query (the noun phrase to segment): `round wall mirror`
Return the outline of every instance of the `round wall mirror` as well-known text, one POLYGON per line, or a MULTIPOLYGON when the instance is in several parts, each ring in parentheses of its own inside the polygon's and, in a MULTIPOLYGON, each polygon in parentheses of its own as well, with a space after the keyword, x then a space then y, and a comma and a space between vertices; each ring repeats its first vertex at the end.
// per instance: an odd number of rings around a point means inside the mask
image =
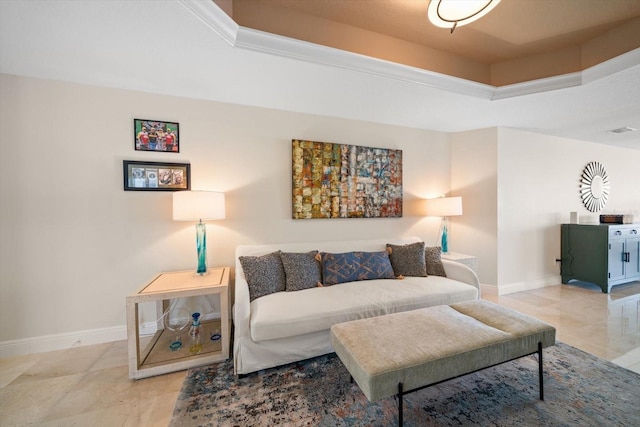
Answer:
POLYGON ((583 170, 580 182, 580 196, 585 207, 592 212, 596 212, 602 209, 605 205, 607 201, 609 192, 609 179, 606 170, 603 165, 598 162, 590 162, 583 170))

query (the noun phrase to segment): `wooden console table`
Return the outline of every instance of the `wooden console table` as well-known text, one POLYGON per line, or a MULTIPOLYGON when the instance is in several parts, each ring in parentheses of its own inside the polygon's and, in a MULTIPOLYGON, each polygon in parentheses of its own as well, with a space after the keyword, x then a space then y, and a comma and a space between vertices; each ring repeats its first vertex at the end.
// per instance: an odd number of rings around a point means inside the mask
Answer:
POLYGON ((228 284, 229 280, 229 266, 219 268, 211 268, 206 275, 199 275, 192 271, 162 273, 145 285, 136 293, 126 298, 129 369, 129 378, 136 379, 182 370, 223 360, 229 358, 230 341, 228 284), (168 329, 165 331, 161 315, 168 309, 170 299, 220 294, 220 319, 206 320, 201 323, 201 337, 202 349, 195 355, 189 351, 189 342, 188 329, 182 333, 185 345, 173 351, 169 345, 170 338, 168 329), (147 346, 141 350, 140 336, 139 303, 156 302, 157 315, 160 319, 157 323, 157 331, 147 346), (221 337, 216 341, 211 341, 210 336, 212 331, 219 331, 221 337))

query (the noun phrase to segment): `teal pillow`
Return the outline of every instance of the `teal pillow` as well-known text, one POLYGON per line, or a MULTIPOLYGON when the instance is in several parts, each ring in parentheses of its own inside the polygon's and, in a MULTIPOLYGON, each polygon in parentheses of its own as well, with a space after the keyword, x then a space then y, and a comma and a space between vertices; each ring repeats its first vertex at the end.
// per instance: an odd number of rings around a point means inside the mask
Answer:
POLYGON ((379 252, 353 252, 336 254, 330 253, 321 253, 323 285, 329 286, 341 283, 366 280, 379 279, 391 279, 395 278, 394 272, 387 251, 379 252))

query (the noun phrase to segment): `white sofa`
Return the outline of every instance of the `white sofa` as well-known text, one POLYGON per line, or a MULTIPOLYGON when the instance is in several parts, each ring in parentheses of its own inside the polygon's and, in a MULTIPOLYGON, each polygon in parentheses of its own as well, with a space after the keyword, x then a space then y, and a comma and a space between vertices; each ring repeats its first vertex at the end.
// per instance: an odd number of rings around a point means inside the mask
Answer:
POLYGON ((409 277, 402 279, 381 279, 353 282, 289 292, 279 292, 263 296, 250 302, 249 288, 239 258, 243 256, 259 256, 279 250, 286 252, 307 252, 313 250, 336 253, 356 251, 384 251, 387 243, 399 245, 421 241, 417 237, 352 241, 316 242, 238 246, 235 255, 236 262, 235 297, 233 310, 234 332, 233 354, 235 374, 244 374, 333 352, 330 340, 330 327, 334 324, 352 320, 476 299, 480 296, 479 281, 474 272, 465 265, 442 259, 447 276, 409 277))

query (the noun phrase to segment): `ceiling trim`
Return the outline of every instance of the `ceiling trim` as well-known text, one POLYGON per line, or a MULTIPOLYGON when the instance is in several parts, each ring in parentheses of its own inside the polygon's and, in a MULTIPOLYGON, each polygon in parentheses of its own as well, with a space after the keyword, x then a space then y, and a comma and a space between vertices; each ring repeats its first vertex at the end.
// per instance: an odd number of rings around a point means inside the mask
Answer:
POLYGON ((211 0, 207 1, 195 0, 178 0, 184 7, 196 16, 233 47, 319 64, 366 73, 414 84, 424 85, 473 97, 490 100, 497 100, 573 87, 583 85, 632 67, 640 63, 640 48, 631 51, 582 71, 498 87, 379 59, 342 50, 269 33, 240 26, 211 0))
POLYGON ((519 83, 497 87, 494 87, 493 95, 491 99, 496 100, 526 95, 548 91, 578 86, 582 84, 582 72, 576 72, 557 76, 556 76, 519 83))
POLYGON ((467 80, 413 67, 403 65, 342 50, 243 27, 239 27, 235 47, 242 48, 259 52, 356 71, 416 84, 430 86, 449 91, 490 100, 494 91, 493 86, 467 80))
POLYGON ((498 87, 496 86, 492 100, 496 100, 542 92, 552 90, 561 89, 570 87, 584 85, 635 66, 640 63, 640 47, 599 64, 593 66, 582 71, 558 76, 498 87))
POLYGON ((582 83, 585 84, 611 75, 624 70, 637 66, 640 62, 640 47, 633 50, 591 67, 582 71, 582 83))
POLYGON ((235 46, 239 25, 232 19, 219 7, 211 0, 206 1, 192 0, 178 0, 183 6, 201 20, 231 46, 235 46))

